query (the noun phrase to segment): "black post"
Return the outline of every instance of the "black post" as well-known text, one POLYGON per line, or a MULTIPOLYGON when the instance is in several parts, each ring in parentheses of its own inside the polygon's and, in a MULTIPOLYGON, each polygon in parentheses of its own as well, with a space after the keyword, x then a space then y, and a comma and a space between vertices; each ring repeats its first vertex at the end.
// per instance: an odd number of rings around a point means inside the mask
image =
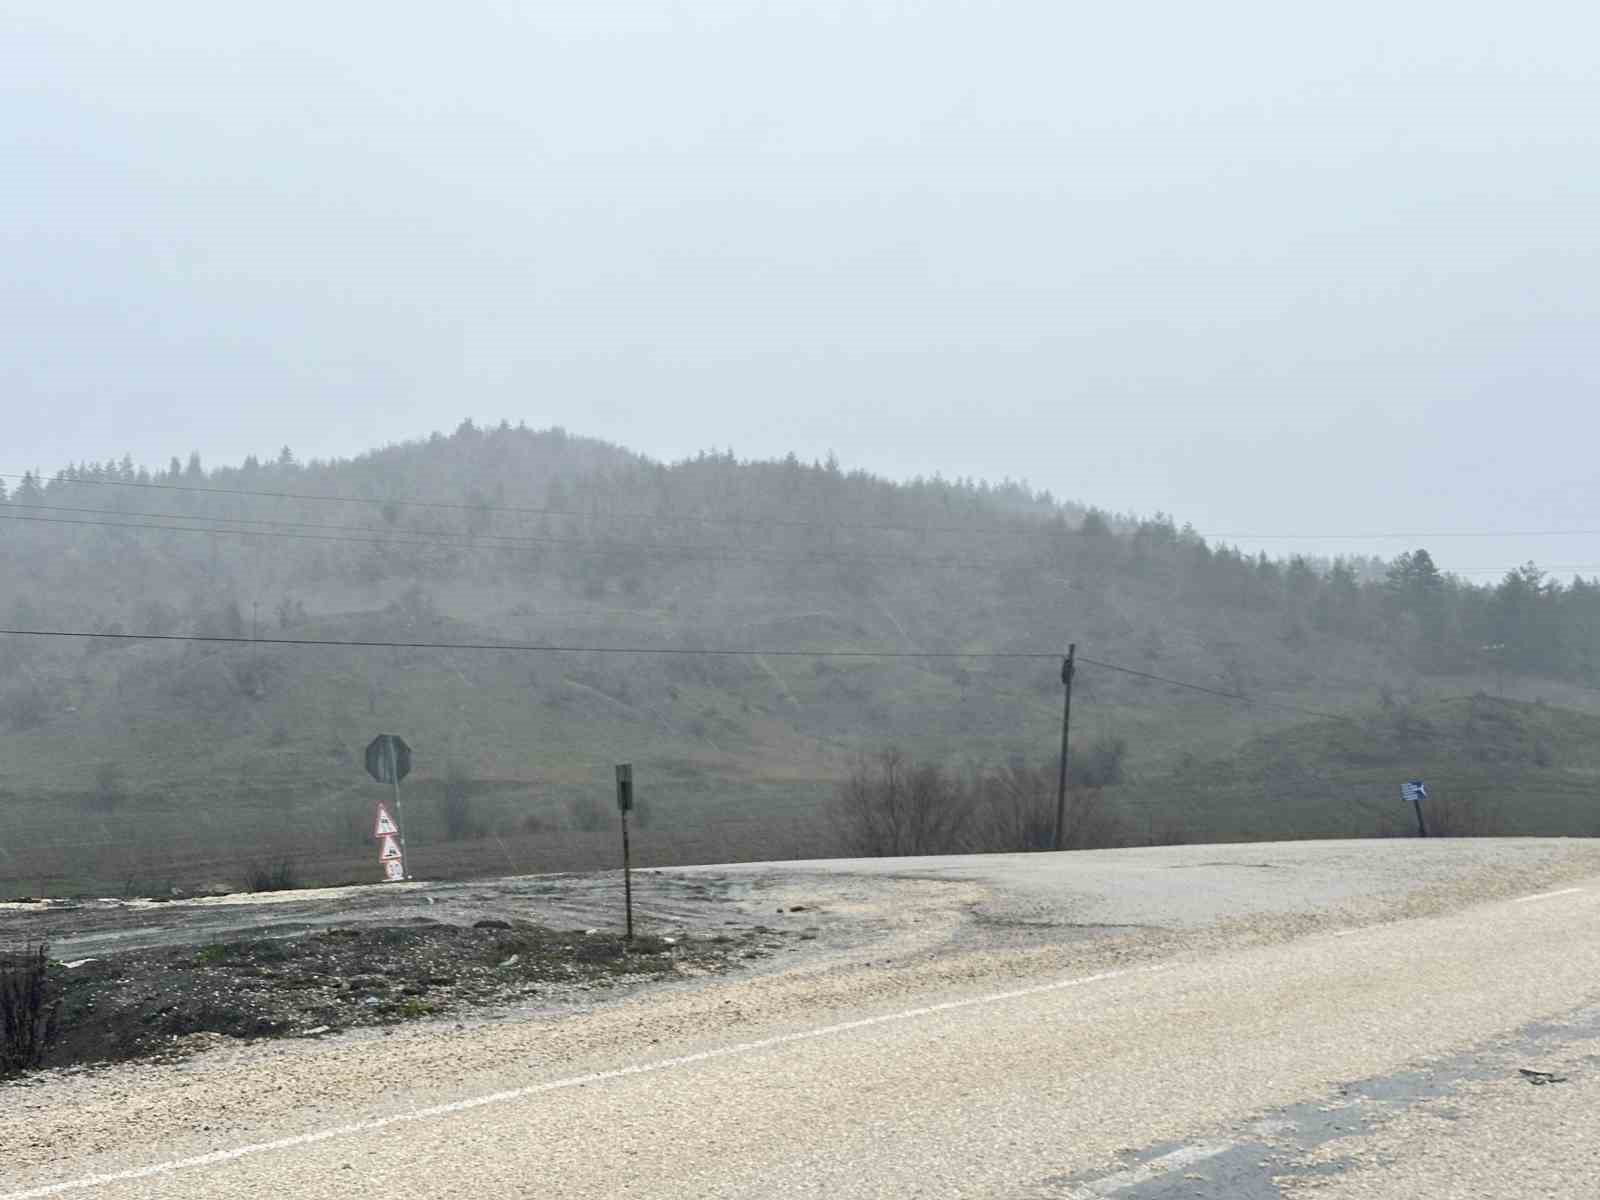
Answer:
POLYGON ((1421 806, 1421 794, 1413 794, 1413 801, 1418 823, 1419 833, 1419 837, 1426 838, 1428 835, 1421 806))
POLYGON ((1063 849, 1066 795, 1068 772, 1068 753, 1071 697, 1076 643, 1072 643, 1062 665, 1061 676, 1064 687, 1064 706, 1059 764, 1058 791, 1053 844, 1053 848, 1058 851, 1063 849))
POLYGON ((625 881, 626 939, 631 942, 633 938, 633 922, 631 902, 631 865, 627 813, 625 809, 621 815, 625 881))
POLYGON ((628 824, 628 814, 633 806, 633 782, 631 764, 618 764, 615 769, 617 788, 618 805, 621 821, 625 885, 626 937, 630 943, 633 938, 633 923, 631 899, 631 857, 628 824))

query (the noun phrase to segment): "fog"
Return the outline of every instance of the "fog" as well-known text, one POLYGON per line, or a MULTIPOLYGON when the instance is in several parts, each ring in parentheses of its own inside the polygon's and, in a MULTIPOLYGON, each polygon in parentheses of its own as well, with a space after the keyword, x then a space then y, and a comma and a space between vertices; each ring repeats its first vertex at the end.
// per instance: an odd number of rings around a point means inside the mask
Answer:
POLYGON ((1600 572, 1600 537, 1545 533, 1596 527, 1596 224, 1597 19, 1590 5, 1379 5, 744 4, 694 3, 218 6, 0 3, 0 256, 5 472, 128 453, 153 466, 197 448, 210 465, 291 446, 302 459, 350 454, 473 418, 557 424, 668 460, 716 445, 746 456, 826 456, 892 476, 1009 477, 1111 510, 1162 511, 1253 548, 1391 554, 1423 539, 1441 565, 1484 580, 1523 560, 1600 572), (1335 536, 1442 531, 1506 536, 1385 539, 1335 536))

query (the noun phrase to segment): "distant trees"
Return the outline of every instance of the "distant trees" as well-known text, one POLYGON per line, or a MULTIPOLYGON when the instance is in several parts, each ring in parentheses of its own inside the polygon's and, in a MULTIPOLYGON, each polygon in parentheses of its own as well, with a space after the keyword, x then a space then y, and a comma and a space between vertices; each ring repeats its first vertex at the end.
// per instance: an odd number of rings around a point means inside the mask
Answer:
POLYGON ((1112 529, 1105 513, 1101 510, 1091 507, 1084 515, 1079 531, 1083 536, 1093 538, 1106 538, 1112 536, 1112 529))
POLYGON ((947 853, 961 846, 974 814, 960 783, 937 764, 910 762, 899 749, 885 748, 858 763, 840 786, 833 811, 844 848, 856 855, 875 857, 947 853))

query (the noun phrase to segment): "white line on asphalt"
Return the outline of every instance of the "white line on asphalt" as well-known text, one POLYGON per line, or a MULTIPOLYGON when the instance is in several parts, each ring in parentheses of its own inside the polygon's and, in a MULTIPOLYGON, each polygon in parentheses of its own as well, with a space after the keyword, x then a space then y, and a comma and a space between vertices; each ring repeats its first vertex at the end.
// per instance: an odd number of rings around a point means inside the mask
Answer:
POLYGON ((1526 903, 1580 892, 1584 890, 1578 886, 1550 892, 1519 897, 1513 902, 1520 903, 1526 903))
POLYGON ((728 1046, 673 1058, 519 1087, 385 1117, 376 1118, 133 1169, 97 1175, 1 1194, 0 1200, 32 1200, 116 1183, 148 1178, 199 1167, 218 1165, 258 1154, 302 1147, 338 1138, 375 1132, 400 1123, 425 1121, 558 1090, 667 1070, 885 1024, 902 1022, 929 1015, 1024 998, 1130 976, 1167 970, 1173 964, 1157 964, 1104 972, 965 999, 949 1001, 728 1046))
POLYGON ((1222 1142, 1211 1142, 1188 1146, 1130 1168, 1076 1187, 1065 1194, 1068 1200, 1101 1200, 1125 1189, 1141 1185, 1180 1169, 1217 1156, 1233 1148, 1234 1143, 1222 1142))
POLYGON ((1332 936, 1340 937, 1354 935, 1363 931, 1359 928, 1351 928, 1333 931, 1332 936))

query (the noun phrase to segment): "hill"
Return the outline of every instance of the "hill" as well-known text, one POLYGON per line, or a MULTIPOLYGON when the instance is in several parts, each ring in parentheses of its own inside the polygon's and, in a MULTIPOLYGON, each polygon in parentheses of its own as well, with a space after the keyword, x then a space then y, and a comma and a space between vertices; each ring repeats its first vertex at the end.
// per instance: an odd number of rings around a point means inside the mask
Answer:
MULTIPOLYGON (((1421 551, 1390 563, 1252 559, 1158 518, 1119 518, 1015 484, 927 479, 896 483, 829 463, 744 462, 723 451, 668 465, 561 430, 462 428, 341 462, 301 464, 290 454, 208 471, 194 458, 153 473, 122 460, 18 480, 0 507, 0 612, 8 628, 231 639, 205 642, 0 636, 0 892, 51 893, 228 883, 283 861, 305 878, 370 877, 369 804, 378 789, 360 770, 359 751, 376 731, 401 732, 418 752, 405 803, 416 868, 435 874, 590 867, 613 861, 610 764, 632 760, 639 778, 644 862, 828 854, 838 840, 829 809, 837 783, 861 754, 891 744, 958 769, 1049 759, 1059 734, 1059 652, 1073 640, 1085 656, 1074 706, 1075 741, 1126 745, 1125 782, 1104 793, 1130 839, 1255 827, 1257 764, 1362 769, 1302 727, 1295 707, 1382 714, 1490 689, 1592 711, 1597 586, 1555 586, 1532 572, 1480 589, 1437 574, 1421 551), (1201 797, 1225 815, 1154 819, 1160 795, 1201 797), (509 642, 576 648, 532 651, 437 648, 509 642)), ((1297 834, 1344 831, 1307 810, 1297 834)))

